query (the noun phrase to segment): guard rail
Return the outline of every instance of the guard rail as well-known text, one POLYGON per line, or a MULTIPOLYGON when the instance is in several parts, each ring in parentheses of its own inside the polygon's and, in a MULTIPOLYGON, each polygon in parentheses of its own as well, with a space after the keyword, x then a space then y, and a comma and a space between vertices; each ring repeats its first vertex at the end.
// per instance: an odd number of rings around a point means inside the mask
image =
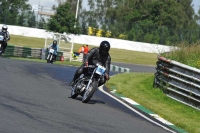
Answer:
POLYGON ((196 109, 200 110, 200 70, 181 63, 176 61, 170 60, 162 56, 158 56, 158 60, 157 63, 155 76, 153 86, 161 88, 166 95, 171 98, 196 109))

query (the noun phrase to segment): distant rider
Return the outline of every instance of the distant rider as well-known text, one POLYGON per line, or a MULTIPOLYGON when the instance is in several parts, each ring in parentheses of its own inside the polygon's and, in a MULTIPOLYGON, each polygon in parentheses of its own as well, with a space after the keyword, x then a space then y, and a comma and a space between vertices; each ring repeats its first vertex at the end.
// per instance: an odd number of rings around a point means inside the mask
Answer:
POLYGON ((1 49, 1 54, 4 54, 4 52, 7 46, 7 42, 10 40, 10 36, 8 31, 6 30, 8 30, 8 26, 4 24, 2 27, 2 29, 0 31, 0 35, 3 35, 5 39, 5 40, 6 41, 2 42, 1 46, 2 44, 1 49))
POLYGON ((57 53, 59 49, 57 45, 57 41, 55 39, 52 44, 48 47, 48 50, 53 49, 54 49, 53 59, 56 60, 57 56, 57 53))
POLYGON ((69 85, 72 86, 73 86, 76 80, 77 79, 78 79, 81 74, 89 72, 88 71, 88 65, 96 65, 97 63, 101 63, 101 65, 102 65, 106 68, 106 72, 104 76, 100 79, 98 87, 99 86, 100 86, 104 84, 105 84, 106 80, 109 80, 109 74, 110 70, 111 58, 109 53, 110 47, 110 43, 107 41, 103 41, 99 44, 101 45, 97 48, 93 48, 88 52, 86 56, 85 61, 77 70, 72 81, 71 81, 69 85))

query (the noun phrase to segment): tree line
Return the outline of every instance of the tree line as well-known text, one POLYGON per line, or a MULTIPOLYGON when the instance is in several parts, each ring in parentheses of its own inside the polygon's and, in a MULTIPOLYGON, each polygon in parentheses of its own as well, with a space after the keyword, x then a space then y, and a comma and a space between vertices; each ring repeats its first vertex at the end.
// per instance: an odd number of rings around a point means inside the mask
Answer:
POLYGON ((192 0, 123 0, 87 0, 87 7, 83 7, 83 0, 79 0, 78 16, 77 19, 75 18, 76 12, 77 0, 57 0, 57 7, 55 4, 52 8, 56 14, 47 19, 40 17, 39 21, 36 19, 37 17, 35 13, 31 10, 31 6, 27 4, 28 0, 2 0, 2 3, 0 3, 1 10, 0 15, 0 23, 6 23, 12 25, 17 25, 22 26, 42 28, 47 30, 61 33, 88 34, 88 27, 92 27, 94 33, 91 35, 96 35, 95 32, 99 34, 101 30, 101 36, 106 36, 106 33, 110 33, 109 37, 123 39, 127 40, 151 43, 167 45, 174 45, 179 43, 184 42, 188 44, 199 42, 200 38, 200 8, 196 15, 192 6, 192 0))
POLYGON ((192 6, 192 0, 131 0, 88 0, 88 5, 90 10, 83 9, 80 13, 82 18, 85 19, 80 21, 85 23, 80 23, 83 28, 89 26, 101 29, 105 31, 111 31, 111 38, 119 38, 134 41, 153 43, 160 44, 169 45, 173 45, 181 42, 190 43, 196 42, 200 40, 200 9, 196 15, 192 6))

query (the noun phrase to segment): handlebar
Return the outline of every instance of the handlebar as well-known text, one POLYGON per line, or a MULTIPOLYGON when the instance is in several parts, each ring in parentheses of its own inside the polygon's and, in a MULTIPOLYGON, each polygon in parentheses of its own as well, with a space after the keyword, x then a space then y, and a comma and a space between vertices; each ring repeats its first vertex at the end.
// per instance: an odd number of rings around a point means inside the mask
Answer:
POLYGON ((97 66, 95 65, 87 65, 89 66, 85 66, 83 67, 91 68, 95 68, 97 66))

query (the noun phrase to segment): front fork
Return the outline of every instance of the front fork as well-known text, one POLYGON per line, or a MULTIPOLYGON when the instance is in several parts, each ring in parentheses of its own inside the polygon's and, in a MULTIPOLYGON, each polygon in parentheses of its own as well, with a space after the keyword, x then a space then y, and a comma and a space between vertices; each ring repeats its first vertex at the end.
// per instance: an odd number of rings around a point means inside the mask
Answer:
POLYGON ((49 55, 48 53, 47 59, 48 61, 49 57, 50 53, 49 55))
MULTIPOLYGON (((91 83, 92 83, 93 75, 92 75, 89 81, 85 90, 87 91, 91 83)), ((99 80, 97 80, 99 83, 100 77, 99 80)), ((94 78, 94 80, 95 80, 95 79, 94 78)))
POLYGON ((92 81, 93 75, 92 75, 86 87, 86 91, 87 91, 92 81))
POLYGON ((52 60, 53 56, 53 54, 51 54, 50 58, 50 62, 52 60))

